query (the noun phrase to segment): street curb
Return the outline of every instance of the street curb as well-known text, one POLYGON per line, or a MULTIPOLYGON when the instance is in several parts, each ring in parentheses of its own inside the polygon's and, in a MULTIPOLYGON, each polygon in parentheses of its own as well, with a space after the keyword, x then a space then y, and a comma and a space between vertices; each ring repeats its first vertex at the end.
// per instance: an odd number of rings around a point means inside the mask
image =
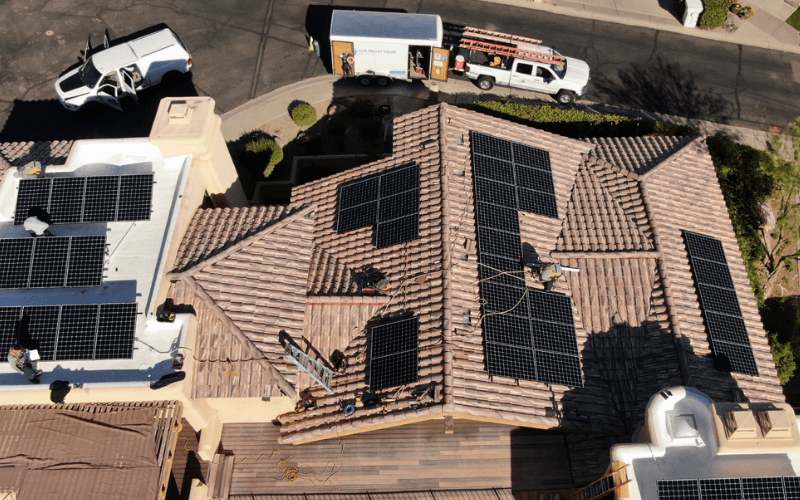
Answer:
POLYGON ((693 28, 685 28, 676 20, 677 25, 650 21, 646 19, 627 17, 623 14, 613 15, 587 10, 582 11, 568 7, 561 7, 533 0, 481 0, 484 2, 542 11, 566 16, 648 28, 728 43, 751 46, 773 50, 796 53, 800 54, 800 42, 796 45, 778 42, 755 40, 748 38, 738 39, 735 33, 730 35, 693 28))

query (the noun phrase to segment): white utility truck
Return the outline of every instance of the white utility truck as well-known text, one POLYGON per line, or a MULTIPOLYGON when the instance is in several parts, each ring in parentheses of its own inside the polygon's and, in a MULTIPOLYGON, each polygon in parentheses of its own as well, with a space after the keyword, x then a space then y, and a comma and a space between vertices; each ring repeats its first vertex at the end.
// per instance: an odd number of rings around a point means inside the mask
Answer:
POLYGON ((441 18, 437 15, 412 14, 387 12, 335 10, 332 15, 330 33, 331 55, 334 74, 355 77, 361 85, 368 86, 374 81, 378 86, 386 86, 395 79, 429 79, 446 81, 448 76, 449 51, 442 47, 443 30, 441 18))
POLYGON ((63 73, 55 82, 55 89, 62 104, 68 110, 77 110, 86 103, 96 101, 122 111, 119 99, 125 96, 132 96, 135 101, 137 92, 161 82, 166 75, 187 73, 192 67, 192 60, 186 48, 176 34, 170 28, 167 27, 124 43, 110 44, 107 31, 104 40, 104 48, 89 56, 92 40, 88 40, 83 55, 83 63, 63 73))
POLYGON ((476 80, 478 87, 485 91, 492 89, 494 85, 506 86, 555 95, 559 103, 568 104, 587 93, 589 77, 589 65, 581 60, 563 56, 551 48, 542 46, 539 40, 474 28, 465 28, 459 47, 468 51, 463 71, 470 80, 476 80))

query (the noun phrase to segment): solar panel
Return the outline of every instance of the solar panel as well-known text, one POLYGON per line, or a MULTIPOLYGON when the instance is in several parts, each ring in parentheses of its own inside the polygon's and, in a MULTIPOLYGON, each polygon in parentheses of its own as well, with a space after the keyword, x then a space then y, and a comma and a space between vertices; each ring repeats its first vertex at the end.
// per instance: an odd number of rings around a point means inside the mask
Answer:
POLYGON ((698 480, 694 479, 686 480, 659 480, 657 486, 658 496, 659 500, 700 500, 700 494, 698 480))
POLYGON ((55 360, 90 360, 94 358, 94 352, 97 331, 98 305, 92 304, 88 305, 62 305, 55 360))
POLYGON ((150 174, 130 175, 123 175, 120 177, 118 210, 117 215, 117 221, 132 221, 149 220, 151 215, 152 205, 153 180, 154 176, 151 172, 150 174))
POLYGON ((413 317, 372 327, 370 338, 370 389, 375 391, 416 382, 418 377, 419 318, 413 317))
POLYGON ((526 288, 518 210, 558 218, 549 152, 472 131, 471 135, 479 268, 487 372, 494 375, 579 387, 583 385, 571 300, 565 296, 526 288))
POLYGON ((0 288, 6 289, 11 288, 26 288, 28 283, 32 258, 32 254, 34 238, 9 238, 7 239, 0 239, 0 288))
POLYGON ((129 359, 133 357, 133 345, 135 338, 137 306, 134 302, 129 304, 102 304, 99 309, 96 346, 95 351, 95 359, 129 359))
POLYGON ((66 282, 66 287, 89 287, 100 286, 102 282, 106 245, 106 236, 77 236, 72 238, 69 255, 66 282))
POLYGON ((695 281, 700 299, 700 303, 708 330, 718 369, 758 376, 758 369, 748 335, 721 241, 704 235, 683 231, 695 281))
POLYGON ((46 212, 49 204, 52 178, 39 178, 37 179, 24 179, 20 181, 15 212, 14 225, 22 225, 29 216, 41 213, 46 212))
POLYGON ((154 174, 143 174, 115 176, 63 177, 32 179, 24 179, 20 181, 14 224, 21 226, 29 215, 36 215, 51 224, 71 224, 85 222, 101 222, 150 220, 154 174))
POLYGON ((22 307, 4 307, 0 309, 0 352, 7 354, 11 347, 19 341, 19 330, 22 307))
POLYGON ((800 500, 800 477, 783 477, 783 481, 785 493, 786 500, 800 500))
POLYGON ((64 224, 77 223, 81 222, 83 209, 84 195, 86 188, 86 177, 63 177, 63 178, 53 178, 51 201, 49 207, 49 212, 52 224, 64 224))
POLYGON ((84 222, 99 222, 112 221, 116 220, 120 177, 113 176, 87 177, 83 219, 84 222))
POLYGON ((377 248, 383 248, 413 240, 419 237, 420 170, 418 164, 412 164, 382 173, 376 176, 340 186, 337 231, 340 234, 362 228, 376 226, 374 242, 377 248))
POLYGON ((33 259, 31 268, 29 288, 58 288, 64 286, 67 267, 68 253, 70 242, 70 237, 44 237, 36 239, 33 250, 33 259))
POLYGON ((51 361, 106 359, 132 359, 136 324, 137 307, 136 303, 126 304, 29 306, 21 307, 0 307, 0 348, 7 349, 17 341, 29 349, 37 349, 42 360, 51 361))
POLYGON ((739 478, 717 478, 713 479, 700 479, 700 494, 703 500, 742 500, 742 493, 741 484, 739 478))
POLYGON ((757 477, 755 478, 741 478, 741 483, 743 496, 743 500, 785 500, 784 495, 784 486, 782 477, 757 477))

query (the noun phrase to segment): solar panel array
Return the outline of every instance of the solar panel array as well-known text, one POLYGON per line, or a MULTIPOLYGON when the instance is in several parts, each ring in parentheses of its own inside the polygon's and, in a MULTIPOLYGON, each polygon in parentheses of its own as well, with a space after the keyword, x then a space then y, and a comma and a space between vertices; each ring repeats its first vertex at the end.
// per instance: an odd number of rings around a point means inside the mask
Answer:
POLYGON ((30 349, 37 349, 42 360, 49 361, 118 359, 132 359, 136 323, 137 307, 136 303, 117 304, 58 305, 44 306, 0 307, 0 351, 6 352, 17 342, 30 349))
POLYGON ((0 289, 29 288, 94 287, 102 284, 106 237, 99 236, 46 237, 34 238, 8 238, 0 239, 0 289))
POLYGON ((526 289, 518 210, 528 211, 557 218, 556 205, 548 152, 472 131, 473 178, 475 185, 476 220, 486 362, 488 374, 494 375, 578 387, 583 385, 571 299, 566 296, 541 290, 526 289))
POLYGON ((375 235, 375 244, 377 248, 383 248, 414 240, 419 237, 419 209, 420 169, 418 164, 410 164, 378 175, 341 186, 339 193, 339 206, 337 230, 339 234, 366 227, 376 226, 375 235))
POLYGON ((800 500, 800 478, 796 477, 776 477, 731 478, 659 480, 657 484, 658 500, 800 500))
POLYGON ((758 370, 730 272, 721 242, 715 238, 684 231, 684 235, 701 304, 718 368, 722 370, 758 376, 758 370))
POLYGON ((52 177, 20 180, 14 221, 14 225, 22 225, 29 216, 35 215, 42 219, 42 214, 47 214, 49 224, 65 224, 149 220, 151 212, 153 180, 153 173, 131 175, 78 177, 52 177))
POLYGON ((404 320, 394 321, 371 328, 370 349, 370 389, 375 391, 416 382, 418 378, 419 318, 413 317, 404 320))

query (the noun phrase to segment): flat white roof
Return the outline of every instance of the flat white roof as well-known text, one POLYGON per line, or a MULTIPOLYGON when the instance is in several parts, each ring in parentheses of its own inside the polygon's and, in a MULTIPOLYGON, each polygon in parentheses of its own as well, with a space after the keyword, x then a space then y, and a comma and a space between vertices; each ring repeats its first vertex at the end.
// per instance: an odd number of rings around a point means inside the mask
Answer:
MULTIPOLYGON (((60 225, 49 226, 54 236, 105 235, 107 243, 102 286, 82 288, 14 289, 0 290, 0 306, 136 303, 138 313, 132 359, 65 361, 40 361, 38 367, 45 372, 40 386, 31 385, 24 376, 15 372, 4 362, 0 368, 0 385, 4 389, 47 388, 52 381, 58 380, 95 385, 147 384, 172 371, 172 356, 184 337, 180 323, 158 323, 153 312, 162 275, 191 161, 191 155, 164 158, 160 150, 146 139, 81 140, 75 143, 65 166, 47 166, 44 177, 67 177, 154 173, 151 220, 142 221, 60 225)), ((0 238, 31 238, 23 226, 14 226, 13 219, 20 179, 15 168, 8 171, 0 184, 0 238)))
POLYGON ((429 45, 435 45, 441 42, 442 36, 442 26, 440 17, 436 15, 395 13, 390 12, 350 11, 338 10, 333 12, 330 31, 331 39, 345 40, 370 38, 403 40, 408 42, 429 45))

